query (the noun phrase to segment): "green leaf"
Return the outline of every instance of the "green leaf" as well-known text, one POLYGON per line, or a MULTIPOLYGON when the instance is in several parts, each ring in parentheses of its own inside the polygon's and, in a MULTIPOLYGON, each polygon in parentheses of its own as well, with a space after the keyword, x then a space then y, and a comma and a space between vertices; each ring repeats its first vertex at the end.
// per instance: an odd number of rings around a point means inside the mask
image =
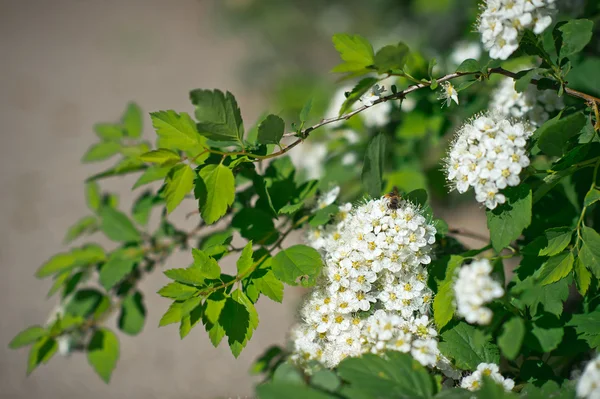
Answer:
POLYGON ((365 354, 358 358, 348 357, 341 362, 338 367, 338 373, 341 378, 349 383, 351 391, 362 393, 361 397, 380 398, 431 398, 435 392, 435 386, 433 380, 428 371, 409 355, 394 351, 388 351, 382 356, 374 354, 365 354))
POLYGON ((536 130, 534 134, 538 138, 537 145, 545 154, 553 156, 562 156, 567 148, 567 141, 579 133, 586 123, 586 118, 582 112, 577 112, 561 118, 559 115, 554 118, 549 120, 536 130))
POLYGON ((259 144, 279 144, 284 133, 285 129, 285 123, 282 118, 276 115, 270 114, 259 124, 258 129, 258 137, 257 139, 259 144))
POLYGON ((55 273, 70 269, 74 266, 76 261, 74 256, 70 253, 59 253, 51 258, 37 270, 36 275, 37 278, 43 278, 55 274, 55 273))
POLYGON ((93 211, 97 211, 100 207, 102 200, 102 198, 99 186, 96 182, 92 181, 86 183, 85 187, 85 191, 86 201, 89 208, 93 211))
POLYGON ((589 190, 585 197, 584 202, 584 206, 588 207, 594 203, 600 200, 600 190, 596 188, 594 188, 589 190))
POLYGON ((336 397, 304 385, 298 385, 297 383, 281 382, 269 382, 257 386, 256 391, 258 394, 258 398, 263 399, 279 399, 283 398, 290 399, 332 399, 336 397))
POLYGON ((153 207, 159 200, 153 195, 149 192, 145 192, 136 200, 132 208, 132 217, 138 224, 143 225, 147 224, 153 207))
POLYGON ((131 273, 136 263, 141 258, 138 256, 131 256, 126 252, 121 250, 117 250, 110 255, 107 261, 100 270, 99 277, 99 281, 106 290, 110 290, 112 288, 124 278, 131 273))
POLYGON ((592 276, 590 271, 586 267, 580 257, 576 258, 574 270, 575 276, 575 280, 577 284, 577 287, 581 295, 584 296, 588 290, 590 285, 592 276))
POLYGON ((449 260, 447 266, 444 280, 440 283, 437 294, 435 295, 433 304, 434 318, 435 323, 440 331, 452 318, 456 309, 454 302, 454 291, 453 287, 455 270, 462 264, 463 260, 462 256, 452 255, 449 260))
POLYGON ((85 216, 79 220, 73 225, 69 228, 65 237, 64 242, 68 244, 81 236, 86 233, 91 233, 97 230, 97 218, 94 216, 85 216))
POLYGON ((164 194, 165 195, 167 212, 170 213, 178 206, 189 192, 193 189, 194 185, 195 173, 189 165, 185 164, 181 164, 173 167, 167 176, 165 183, 166 184, 164 194))
POLYGON ((157 134, 160 138, 161 144, 170 148, 176 148, 180 150, 195 150, 201 142, 201 137, 198 133, 196 125, 187 113, 177 113, 172 110, 155 112, 150 114, 153 126, 156 130, 157 134))
POLYGON ((594 311, 583 314, 574 314, 571 319, 566 325, 575 327, 578 336, 584 339, 590 343, 592 347, 596 347, 600 346, 600 340, 598 340, 600 333, 600 308, 596 308, 594 311))
POLYGON ((297 281, 299 277, 306 276, 312 277, 317 275, 323 266, 323 262, 320 254, 313 248, 303 245, 295 245, 276 254, 272 259, 272 271, 278 279, 290 285, 297 285, 297 281))
POLYGON ((181 161, 180 155, 176 152, 172 150, 163 148, 158 148, 160 149, 150 151, 142 154, 139 157, 142 161, 147 162, 161 164, 170 164, 177 163, 181 161))
POLYGON ((119 358, 119 343, 118 339, 114 333, 107 329, 103 328, 96 330, 89 343, 87 349, 87 357, 90 364, 101 378, 101 379, 107 383, 109 382, 113 371, 119 358))
POLYGON ((256 311, 253 309, 254 315, 251 315, 251 311, 247 306, 250 302, 241 291, 236 290, 226 300, 219 317, 219 322, 223 327, 228 338, 228 342, 232 352, 237 359, 248 339, 249 331, 253 331, 253 324, 257 323, 257 318, 256 311))
POLYGON ((531 82, 531 81, 539 72, 537 68, 519 72, 519 77, 514 83, 514 88, 518 93, 522 93, 527 89, 531 82))
POLYGON ((61 288, 62 288, 65 283, 71 276, 71 275, 70 271, 64 271, 54 276, 54 281, 51 287, 48 292, 47 297, 51 297, 52 296, 61 288))
POLYGON ((522 345, 526 330, 524 321, 519 317, 513 317, 503 325, 503 330, 498 339, 498 344, 503 353, 508 359, 513 360, 518 356, 522 345))
POLYGON ((142 112, 139 106, 131 101, 128 105, 124 114, 122 118, 122 122, 126 132, 127 136, 136 138, 141 136, 143 123, 142 120, 142 112))
POLYGON ((542 286, 553 283, 562 279, 568 275, 572 271, 574 262, 574 257, 572 252, 563 252, 563 253, 550 257, 541 267, 538 278, 542 286))
POLYGON ((331 392, 335 392, 341 385, 341 381, 333 371, 325 369, 323 369, 314 373, 310 381, 311 385, 324 390, 331 392))
POLYGON ((378 82, 378 79, 371 77, 367 77, 360 80, 349 93, 347 97, 343 103, 339 111, 339 115, 343 115, 351 109, 354 103, 360 99, 371 87, 378 82))
POLYGON ((304 105, 300 113, 299 118, 302 123, 306 122, 310 113, 312 106, 313 99, 311 97, 304 105))
POLYGON ((532 217, 532 195, 531 190, 527 184, 521 184, 515 187, 507 187, 503 192, 506 197, 506 203, 500 205, 493 210, 487 210, 487 224, 490 231, 491 239, 494 249, 498 252, 507 246, 519 237, 524 229, 530 225, 532 217))
POLYGON ((531 336, 535 337, 535 341, 531 342, 531 338, 526 337, 526 343, 528 343, 536 350, 541 353, 549 353, 556 349, 563 339, 565 329, 560 326, 555 328, 546 328, 539 325, 535 322, 530 330, 531 336))
POLYGON ((478 61, 474 59, 465 59, 459 66, 456 71, 458 73, 475 73, 480 71, 481 70, 481 66, 480 66, 478 61))
POLYGON ((247 272, 253 265, 253 256, 252 241, 250 241, 243 249, 239 258, 236 264, 237 266, 237 277, 245 276, 247 272))
POLYGON ((190 311, 189 314, 183 317, 180 326, 180 338, 182 339, 186 337, 192 329, 202 318, 204 310, 204 306, 201 304, 190 311))
POLYGON ((198 289, 195 287, 177 282, 171 282, 160 289, 157 293, 163 297, 170 298, 176 300, 184 300, 188 299, 198 292, 198 289))
POLYGON ((565 58, 582 51, 592 38, 593 28, 594 23, 592 21, 584 19, 580 19, 576 20, 571 20, 558 28, 562 33, 562 45, 560 49, 560 58, 565 58))
POLYGON ((440 351, 449 358, 454 360, 457 368, 474 371, 480 363, 493 363, 498 364, 500 359, 499 354, 498 347, 492 343, 488 341, 483 332, 461 321, 459 324, 441 334, 443 341, 439 343, 440 351))
POLYGON ((197 126, 200 134, 212 140, 221 141, 233 141, 241 143, 244 132, 243 124, 239 108, 234 96, 229 92, 225 94, 218 90, 202 90, 198 89, 190 92, 190 97, 192 102, 196 108, 195 115, 198 122, 197 126))
POLYGON ((352 72, 361 70, 373 64, 374 62, 374 52, 372 46, 367 39, 359 35, 350 35, 341 33, 339 34, 335 34, 332 39, 334 46, 339 53, 341 58, 345 62, 335 67, 331 72, 352 72))
POLYGON ((216 260, 208 255, 203 251, 193 248, 192 251, 192 255, 194 259, 194 266, 199 269, 204 277, 208 279, 216 279, 220 277, 221 271, 219 266, 216 260))
POLYGON ((263 294, 274 301, 281 303, 283 299, 283 295, 284 289, 283 283, 275 277, 275 274, 271 271, 269 271, 260 278, 253 278, 252 281, 258 290, 263 294))
POLYGON ((45 364, 51 359, 58 349, 58 345, 55 339, 51 337, 43 337, 35 342, 31 348, 29 353, 27 373, 28 375, 41 363, 45 364))
POLYGON ((529 277, 513 287, 512 292, 518 296, 517 302, 529 307, 532 315, 536 315, 540 312, 539 305, 542 305, 545 311, 560 316, 563 310, 563 302, 567 299, 569 291, 568 285, 570 284, 570 279, 562 279, 554 283, 543 286, 535 283, 535 277, 529 277))
POLYGON ((86 317, 95 312, 103 300, 104 296, 101 292, 93 289, 81 289, 83 290, 76 291, 68 302, 65 307, 65 312, 71 315, 76 316, 86 317))
POLYGON ((539 251, 539 256, 552 256, 557 254, 561 252, 568 246, 571 241, 573 230, 568 227, 558 227, 546 230, 545 235, 548 242, 546 247, 539 251))
POLYGON ((165 270, 164 273, 167 277, 171 279, 184 284, 188 284, 202 286, 205 282, 205 277, 201 269, 197 267, 193 266, 188 268, 181 268, 165 270))
POLYGON ((208 165, 201 169, 199 174, 201 178, 196 180, 195 194, 199 201, 199 206, 202 217, 207 224, 211 224, 217 221, 226 213, 229 206, 232 205, 235 197, 235 179, 231 170, 222 164, 216 165, 208 165))
POLYGON ((400 70, 404 68, 409 51, 409 49, 407 45, 403 43, 399 43, 396 45, 387 45, 376 52, 374 59, 374 63, 379 73, 384 73, 393 70, 400 70))
POLYGON ((119 152, 121 148, 120 144, 116 142, 101 142, 90 147, 89 149, 83 157, 81 161, 85 163, 90 162, 95 162, 105 160, 115 155, 119 152))
POLYGON ((584 265, 592 271, 596 278, 600 278, 600 235, 592 228, 584 226, 582 232, 583 244, 579 252, 579 256, 583 262, 584 265))
POLYGON ((176 301, 171 304, 159 322, 159 327, 165 326, 171 324, 180 322, 183 316, 182 311, 182 302, 178 302, 176 301))
POLYGON ((123 137, 125 133, 122 126, 117 124, 105 123, 98 123, 93 126, 93 128, 98 137, 106 141, 118 141, 123 137))
POLYGON ((380 133, 370 141, 365 155, 361 178, 366 191, 371 197, 376 198, 380 196, 382 192, 383 186, 382 176, 384 167, 386 139, 384 134, 380 133))
POLYGON ((34 325, 20 332, 13 338, 9 344, 9 348, 16 349, 30 344, 35 342, 40 338, 48 335, 48 331, 44 328, 38 325, 34 325))
POLYGON ((204 323, 210 339, 213 346, 217 347, 222 339, 225 335, 225 331, 219 320, 226 301, 226 297, 217 292, 208 297, 205 303, 206 307, 203 316, 203 323, 204 323))
POLYGON ((132 188, 134 189, 151 182, 164 179, 168 174, 172 167, 171 165, 165 166, 154 165, 147 168, 144 172, 138 179, 132 188))
POLYGON ((125 214, 111 207, 105 206, 99 210, 99 214, 101 221, 100 228, 109 239, 119 242, 138 242, 142 239, 140 234, 131 221, 125 214))
POLYGON ((145 322, 146 314, 146 309, 143 302, 143 296, 138 290, 136 292, 127 296, 123 301, 121 308, 121 312, 118 323, 120 329, 124 332, 130 335, 138 335, 142 330, 145 322))

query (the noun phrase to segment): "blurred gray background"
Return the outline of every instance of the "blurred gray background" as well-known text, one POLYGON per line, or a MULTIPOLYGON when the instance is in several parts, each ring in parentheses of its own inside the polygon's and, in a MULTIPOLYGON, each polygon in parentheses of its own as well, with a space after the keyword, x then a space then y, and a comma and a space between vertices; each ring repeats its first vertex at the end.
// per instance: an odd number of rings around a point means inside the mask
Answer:
MULTIPOLYGON (((243 397, 251 394, 254 381, 247 373, 252 362, 269 344, 285 342, 285 334, 295 315, 294 311, 299 293, 287 288, 285 306, 263 299, 258 304, 261 323, 253 338, 238 360, 234 359, 226 344, 214 349, 201 326, 181 342, 176 324, 158 329, 158 321, 169 303, 154 293, 168 280, 160 273, 155 273, 144 280, 141 287, 145 294, 148 316, 144 331, 137 337, 121 336, 121 359, 109 385, 104 384, 91 369, 84 354, 76 354, 69 358, 56 357, 26 378, 27 349, 9 350, 6 345, 17 332, 29 325, 44 323, 56 300, 45 299, 51 280, 39 281, 33 275, 37 268, 53 254, 65 249, 62 242, 66 228, 87 213, 82 183, 86 177, 111 165, 80 165, 80 158, 96 139, 91 128, 95 122, 117 120, 129 100, 137 101, 145 112, 165 109, 192 110, 186 95, 191 88, 223 88, 236 93, 244 118, 253 122, 261 108, 261 98, 241 89, 242 83, 236 79, 236 67, 247 51, 243 37, 217 35, 211 23, 211 2, 188 0, 42 0, 4 1, 0 3, 0 116, 2 136, 0 163, 1 206, 0 211, 0 398, 180 398, 243 397)), ((121 209, 128 209, 133 197, 130 191, 134 179, 118 179, 102 184, 102 188, 123 192, 121 209)), ((189 264, 189 254, 181 254, 169 260, 172 267, 189 264)), ((184 211, 174 215, 175 220, 196 206, 191 201, 182 205, 184 211)), ((154 135, 146 116, 145 136, 153 141, 154 135)))

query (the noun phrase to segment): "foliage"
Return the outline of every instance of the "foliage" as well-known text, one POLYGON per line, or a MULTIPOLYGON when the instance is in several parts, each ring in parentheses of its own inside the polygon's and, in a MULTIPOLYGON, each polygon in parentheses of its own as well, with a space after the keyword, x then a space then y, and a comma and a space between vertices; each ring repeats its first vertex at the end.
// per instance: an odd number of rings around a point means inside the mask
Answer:
POLYGON ((334 34, 332 42, 342 61, 332 70, 353 82, 332 117, 323 119, 309 97, 294 116, 267 114, 253 127, 246 130, 236 98, 228 91, 196 89, 189 92, 194 114, 165 109, 149 114, 158 138, 154 146, 142 138, 143 113, 138 105, 129 104, 119 122, 94 125, 99 140, 81 159, 85 163, 118 158, 112 167, 87 179, 85 191, 90 214, 73 223, 64 241, 81 243, 48 259, 35 276, 54 279, 48 296, 59 295, 60 308, 47 324, 25 327, 8 345, 14 349, 29 346, 28 374, 58 353, 86 352, 90 366, 108 383, 119 359, 119 336, 105 321, 118 313, 116 329, 133 336, 143 331, 147 310, 137 283, 147 274, 161 269, 167 279, 158 294, 171 303, 158 325, 178 324, 181 339, 195 327, 203 328, 214 346, 226 342, 235 358, 239 356, 259 325, 258 301, 263 297, 282 303, 285 285, 314 286, 324 266, 321 252, 307 244, 287 245, 286 240, 293 231, 323 232, 332 227, 343 209, 326 196, 334 184, 340 186, 343 200, 353 202, 380 197, 397 185, 402 197, 418 205, 436 228, 436 258, 428 267, 428 285, 435 295, 430 311, 439 335, 439 350, 459 375, 475 372, 481 363, 494 363, 517 384, 512 394, 487 377, 476 394, 454 386, 453 380, 436 369, 424 367, 410 355, 392 350, 346 358, 332 371, 315 362, 301 369, 287 359, 287 351, 270 349, 254 367, 268 377, 256 390, 261 398, 297 397, 308 398, 395 398, 544 397, 553 390, 564 397, 575 397, 570 372, 600 346, 598 294, 600 274, 600 188, 597 175, 600 167, 600 101, 597 86, 586 87, 591 62, 598 66, 596 48, 589 44, 595 36, 593 19, 561 20, 544 33, 523 32, 516 52, 504 63, 484 57, 436 67, 436 61, 398 42, 377 49, 361 34, 334 34), (489 239, 434 218, 432 208, 443 202, 456 204, 462 199, 445 191, 441 160, 453 131, 469 117, 486 108, 489 90, 498 77, 516 80, 517 93, 532 87, 540 93, 555 93, 565 101, 536 129, 527 146, 529 165, 520 170, 520 184, 502 189, 506 202, 486 211, 489 239), (504 296, 488 304, 494 315, 490 325, 469 325, 456 314, 454 281, 461 264, 485 257, 494 265, 494 277, 504 283, 504 296), (133 189, 144 188, 129 213, 120 208, 117 194, 102 191, 103 179, 139 173, 133 189), (318 160, 319 176, 309 179, 306 164, 291 161, 289 154, 315 142, 325 147, 327 158, 318 160), (198 205, 192 214, 198 225, 187 232, 170 223, 171 214, 181 208, 187 212, 193 200, 198 205), (453 88, 462 96, 452 110, 440 109, 434 90, 453 88), (179 249, 189 252, 189 263, 162 269, 170 255, 179 249), (458 240, 465 235, 484 241, 480 249, 470 250, 458 240), (503 259, 521 259, 513 275, 504 272, 503 259), (366 116, 382 109, 386 120, 373 125, 366 116), (99 232, 113 243, 104 248, 91 240, 99 232), (236 261, 235 272, 222 271, 224 258, 236 261), (408 99, 414 99, 414 109, 406 110, 408 99))

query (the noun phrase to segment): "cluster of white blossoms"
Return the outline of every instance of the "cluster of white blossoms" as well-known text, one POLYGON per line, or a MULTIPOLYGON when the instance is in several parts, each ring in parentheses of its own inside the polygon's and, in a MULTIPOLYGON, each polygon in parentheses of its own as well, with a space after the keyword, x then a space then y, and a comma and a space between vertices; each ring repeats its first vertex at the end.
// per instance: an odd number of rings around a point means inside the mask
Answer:
POLYGON ((595 359, 591 360, 586 366, 582 374, 577 383, 576 390, 577 396, 581 398, 592 399, 600 399, 600 355, 597 355, 595 359))
POLYGON ((384 197, 353 208, 345 205, 332 227, 313 231, 310 244, 321 250, 325 261, 323 272, 313 292, 308 297, 300 310, 302 322, 293 329, 291 335, 294 348, 292 359, 302 364, 310 360, 317 360, 329 367, 334 367, 346 357, 392 350, 409 353, 423 365, 436 366, 449 375, 458 378, 449 361, 440 354, 437 345, 437 332, 427 314, 432 300, 432 291, 426 286, 427 272, 425 266, 431 262, 431 246, 435 241, 436 230, 421 213, 418 207, 402 199, 384 197))
POLYGON ((512 121, 497 113, 493 112, 480 115, 468 122, 459 129, 445 161, 447 178, 452 188, 463 194, 471 187, 475 189, 476 200, 491 209, 505 202, 505 196, 499 191, 508 186, 517 186, 520 182, 519 175, 523 168, 528 166, 530 162, 526 152, 527 139, 532 135, 533 129, 528 123, 517 121, 512 121))
POLYGON ((552 17, 555 11, 554 0, 486 0, 482 7, 482 11, 480 15, 477 28, 481 35, 484 48, 489 51, 490 58, 506 60, 518 47, 519 35, 526 29, 531 29, 536 34, 542 33, 552 22, 552 17))
POLYGON ((540 126, 549 119, 550 113, 560 110, 564 107, 563 99, 554 92, 550 90, 538 91, 536 87, 531 85, 523 92, 520 93, 515 90, 515 81, 510 78, 502 79, 500 85, 493 91, 490 103, 490 108, 507 117, 523 118, 529 121, 534 126, 540 126))
POLYGON ((468 323, 487 324, 491 321, 493 314, 491 310, 484 305, 504 295, 504 291, 501 285, 490 276, 493 268, 488 259, 482 259, 474 261, 468 265, 463 266, 459 269, 457 278, 454 284, 454 289, 457 314, 465 318, 468 323))
POLYGON ((472 391, 480 390, 482 383, 482 379, 484 375, 490 377, 494 381, 502 385, 506 391, 511 391, 514 387, 515 383, 512 379, 503 377, 499 372, 499 368, 498 365, 491 363, 480 363, 475 372, 465 377, 461 380, 460 387, 472 391))

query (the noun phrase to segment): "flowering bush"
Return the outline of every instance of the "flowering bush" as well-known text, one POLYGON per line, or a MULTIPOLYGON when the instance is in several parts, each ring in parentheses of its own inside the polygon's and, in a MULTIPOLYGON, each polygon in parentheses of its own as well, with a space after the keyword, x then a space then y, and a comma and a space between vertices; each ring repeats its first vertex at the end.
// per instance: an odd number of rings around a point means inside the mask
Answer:
POLYGON ((132 336, 143 330, 146 310, 138 283, 144 275, 162 267, 175 250, 188 250, 190 264, 163 270, 168 281, 157 293, 171 302, 159 325, 178 324, 181 339, 201 324, 216 347, 225 339, 235 357, 241 353, 260 323, 255 304, 265 298, 281 303, 285 285, 311 288, 301 307, 287 348, 269 348, 253 367, 266 376, 256 390, 260 398, 425 398, 600 397, 600 369, 595 352, 600 344, 600 233, 600 189, 597 176, 600 166, 599 51, 592 21, 600 12, 593 1, 585 6, 590 19, 573 19, 551 0, 487 0, 483 5, 476 25, 489 56, 481 56, 475 41, 464 41, 439 65, 401 42, 375 49, 361 35, 335 34, 332 41, 343 62, 332 70, 353 83, 332 96, 322 116, 310 97, 289 120, 268 113, 253 127, 246 130, 235 97, 227 91, 198 89, 190 92, 194 115, 168 110, 149 113, 157 138, 155 147, 141 138, 143 114, 138 106, 130 103, 119 123, 98 123, 94 128, 99 140, 83 157, 85 163, 120 157, 114 167, 90 177, 85 184, 90 214, 77 221, 65 235, 68 243, 99 232, 115 243, 107 249, 91 241, 57 254, 38 269, 36 277, 54 279, 48 295, 59 295, 59 304, 46 323, 25 328, 9 344, 11 348, 29 347, 28 374, 55 356, 84 352, 92 368, 108 383, 119 358, 119 339, 106 320, 118 313, 116 328, 132 336), (489 238, 458 226, 449 227, 435 210, 444 203, 473 202, 468 188, 474 188, 477 212, 486 213, 489 238), (129 215, 119 209, 118 197, 99 188, 103 178, 139 173, 134 189, 161 181, 138 196, 129 215), (194 197, 199 207, 190 214, 198 223, 189 231, 173 225, 168 216, 186 199, 194 197), (297 229, 305 234, 305 244, 289 245, 288 236, 297 229), (484 242, 480 248, 468 249, 460 240, 467 236, 484 242), (235 259, 236 271, 225 274, 222 259, 235 259), (158 207, 159 224, 153 226, 150 217, 158 207), (480 59, 460 59, 460 52, 480 59), (532 66, 518 71, 516 65, 532 66))

